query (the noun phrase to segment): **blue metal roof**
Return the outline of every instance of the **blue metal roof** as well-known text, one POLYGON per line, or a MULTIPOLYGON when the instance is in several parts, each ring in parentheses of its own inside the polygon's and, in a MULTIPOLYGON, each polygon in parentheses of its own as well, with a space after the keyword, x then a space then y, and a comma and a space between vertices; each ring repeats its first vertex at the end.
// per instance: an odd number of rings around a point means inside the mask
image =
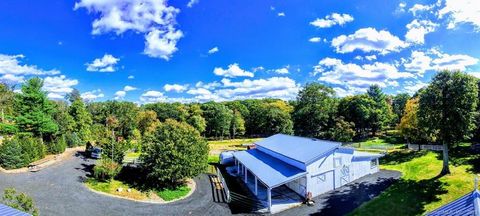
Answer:
POLYGON ((480 210, 478 206, 480 203, 480 194, 478 190, 474 190, 474 191, 467 194, 460 198, 438 208, 431 212, 426 215, 431 216, 441 216, 445 215, 456 216, 480 216, 480 210), (477 203, 477 207, 475 207, 475 202, 477 203))
POLYGON ((254 143, 259 146, 260 146, 287 157, 300 162, 306 164, 313 161, 323 155, 341 146, 342 143, 323 140, 293 136, 282 134, 277 134, 256 142, 254 143))
POLYGON ((256 149, 250 149, 252 150, 240 151, 234 153, 234 157, 244 165, 259 179, 268 187, 272 188, 278 186, 302 176, 307 174, 306 172, 296 167, 290 165, 280 160, 260 151, 256 149))
POLYGON ((29 214, 25 213, 18 210, 2 204, 0 204, 0 215, 3 216, 32 216, 29 214))

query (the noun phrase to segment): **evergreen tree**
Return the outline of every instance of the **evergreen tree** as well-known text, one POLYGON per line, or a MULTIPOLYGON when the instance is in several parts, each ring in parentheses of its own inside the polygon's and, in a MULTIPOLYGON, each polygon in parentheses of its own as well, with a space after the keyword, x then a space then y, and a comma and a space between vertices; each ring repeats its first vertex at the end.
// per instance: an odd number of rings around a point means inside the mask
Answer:
POLYGON ((74 125, 73 132, 75 132, 83 142, 88 142, 91 138, 91 131, 90 129, 92 124, 92 120, 91 115, 87 110, 85 105, 82 99, 80 98, 76 98, 72 103, 69 108, 69 114, 73 117, 74 121, 74 125))
POLYGON ((24 132, 30 132, 37 136, 48 137, 58 131, 58 126, 53 119, 53 113, 55 112, 53 104, 48 99, 46 93, 42 90, 43 82, 39 77, 28 80, 22 87, 21 92, 15 96, 15 109, 17 113, 16 122, 20 130, 24 132))

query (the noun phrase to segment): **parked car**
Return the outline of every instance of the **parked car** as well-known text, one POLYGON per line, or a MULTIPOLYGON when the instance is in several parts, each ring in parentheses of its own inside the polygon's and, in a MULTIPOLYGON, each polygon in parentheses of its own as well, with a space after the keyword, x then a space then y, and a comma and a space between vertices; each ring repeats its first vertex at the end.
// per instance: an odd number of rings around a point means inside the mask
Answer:
POLYGON ((91 152, 90 157, 91 155, 91 158, 97 159, 101 159, 102 149, 97 147, 94 147, 91 152))

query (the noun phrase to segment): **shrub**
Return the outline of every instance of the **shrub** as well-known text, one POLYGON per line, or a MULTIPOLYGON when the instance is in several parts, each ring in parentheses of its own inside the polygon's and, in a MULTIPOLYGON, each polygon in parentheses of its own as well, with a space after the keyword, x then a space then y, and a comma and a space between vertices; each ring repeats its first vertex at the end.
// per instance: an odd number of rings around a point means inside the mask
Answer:
POLYGON ((66 136, 66 142, 68 147, 72 147, 81 146, 83 143, 82 139, 77 135, 78 134, 74 132, 72 133, 68 133, 66 136))
POLYGON ((33 199, 24 193, 17 194, 16 190, 12 188, 6 188, 4 192, 3 199, 2 197, 2 202, 11 207, 30 214, 34 216, 38 216, 39 214, 37 209, 36 209, 34 204, 33 199))
POLYGON ((149 184, 154 187, 159 188, 166 187, 171 188, 175 188, 183 184, 185 179, 194 177, 206 170, 208 157, 208 145, 206 141, 196 129, 186 123, 178 122, 174 120, 168 119, 158 127, 153 135, 146 138, 143 147, 141 159, 144 163, 145 173, 148 173, 149 184))
POLYGON ((3 134, 10 134, 10 135, 14 134, 18 132, 18 129, 16 125, 8 124, 4 123, 0 123, 0 133, 3 134))
POLYGON ((94 178, 100 181, 109 181, 112 179, 116 176, 117 176, 121 169, 121 166, 117 163, 107 158, 103 158, 105 159, 102 159, 97 163, 93 169, 94 178))
POLYGON ((28 164, 29 163, 38 160, 44 157, 45 155, 46 150, 45 149, 45 145, 37 138, 35 138, 30 135, 18 135, 14 140, 18 142, 22 149, 22 153, 24 154, 24 157, 28 164))
POLYGON ((14 169, 24 167, 29 163, 22 152, 22 148, 17 140, 11 139, 13 140, 7 140, 1 145, 0 146, 0 164, 3 168, 8 169, 14 169))
POLYGON ((67 144, 66 140, 65 135, 61 135, 63 136, 59 136, 54 140, 48 144, 48 149, 49 153, 58 154, 63 153, 65 150, 67 146, 67 144))

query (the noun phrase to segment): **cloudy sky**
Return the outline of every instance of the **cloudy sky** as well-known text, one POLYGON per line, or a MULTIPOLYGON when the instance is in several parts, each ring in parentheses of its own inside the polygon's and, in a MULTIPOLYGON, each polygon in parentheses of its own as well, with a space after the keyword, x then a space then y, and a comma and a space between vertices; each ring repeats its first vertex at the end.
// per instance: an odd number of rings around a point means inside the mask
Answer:
POLYGON ((286 99, 294 98, 300 87, 308 82, 317 81, 333 87, 339 96, 363 93, 370 84, 378 84, 389 94, 404 92, 412 93, 426 84, 435 72, 444 69, 459 69, 475 75, 480 75, 480 2, 474 0, 402 1, 368 0, 351 1, 321 0, 300 1, 296 0, 234 0, 222 1, 188 0, 169 1, 157 0, 62 0, 40 1, 17 0, 0 2, 0 81, 12 84, 18 84, 35 75, 45 79, 45 89, 51 99, 60 99, 74 88, 80 89, 83 99, 91 101, 124 100, 145 103, 160 101, 178 101, 182 102, 272 97, 286 99))

